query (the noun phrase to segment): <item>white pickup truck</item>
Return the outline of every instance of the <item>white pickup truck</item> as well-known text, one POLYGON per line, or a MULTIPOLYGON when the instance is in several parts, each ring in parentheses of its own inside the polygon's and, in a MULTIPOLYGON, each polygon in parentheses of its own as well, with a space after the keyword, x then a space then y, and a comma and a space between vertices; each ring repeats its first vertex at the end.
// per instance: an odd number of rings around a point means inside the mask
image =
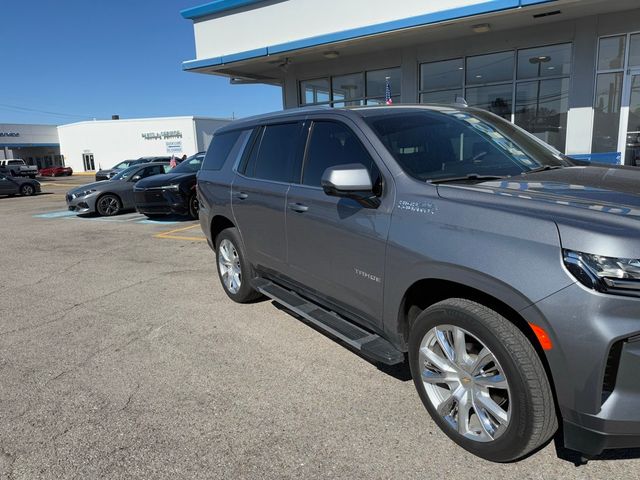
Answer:
POLYGON ((28 165, 21 159, 7 159, 5 160, 0 160, 0 173, 13 176, 21 176, 33 178, 37 177, 38 171, 37 166, 28 165))

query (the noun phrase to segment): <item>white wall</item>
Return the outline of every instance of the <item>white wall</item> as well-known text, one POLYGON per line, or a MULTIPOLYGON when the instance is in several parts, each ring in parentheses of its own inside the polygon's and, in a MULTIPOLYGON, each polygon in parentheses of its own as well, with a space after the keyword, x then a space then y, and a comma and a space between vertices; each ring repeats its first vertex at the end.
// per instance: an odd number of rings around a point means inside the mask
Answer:
POLYGON ((0 145, 7 145, 8 146, 20 144, 58 144, 58 138, 57 127, 54 125, 28 124, 16 124, 0 123, 0 145))
POLYGON ((59 126, 58 130, 61 152, 65 157, 65 163, 76 171, 80 172, 84 171, 83 158, 83 153, 93 153, 96 168, 109 168, 122 160, 139 158, 143 156, 166 155, 176 154, 176 156, 191 155, 198 151, 195 133, 193 117, 182 117, 153 118, 145 119, 130 119, 99 121, 91 121, 59 126), (182 138, 167 138, 147 139, 142 136, 143 133, 161 133, 172 131, 180 131, 182 138), (168 152, 167 145, 168 141, 179 147, 180 151, 168 152))
POLYGON ((493 0, 440 0, 436 1, 410 0, 391 2, 387 0, 289 0, 262 5, 258 8, 243 9, 195 21, 194 26, 197 59, 201 59, 236 53, 329 33, 365 26, 482 3, 489 3, 493 0))

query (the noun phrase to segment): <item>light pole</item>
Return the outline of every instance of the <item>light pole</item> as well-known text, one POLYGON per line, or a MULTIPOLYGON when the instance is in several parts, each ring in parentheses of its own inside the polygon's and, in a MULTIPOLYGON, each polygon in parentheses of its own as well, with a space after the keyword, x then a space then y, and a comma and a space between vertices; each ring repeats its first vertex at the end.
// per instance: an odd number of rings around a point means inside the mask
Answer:
POLYGON ((539 112, 539 108, 541 88, 541 79, 540 81, 541 73, 541 67, 543 63, 547 63, 551 61, 551 56, 536 56, 530 58, 529 61, 532 64, 537 65, 538 70, 537 75, 538 79, 537 80, 537 89, 536 104, 535 117, 537 122, 539 112))

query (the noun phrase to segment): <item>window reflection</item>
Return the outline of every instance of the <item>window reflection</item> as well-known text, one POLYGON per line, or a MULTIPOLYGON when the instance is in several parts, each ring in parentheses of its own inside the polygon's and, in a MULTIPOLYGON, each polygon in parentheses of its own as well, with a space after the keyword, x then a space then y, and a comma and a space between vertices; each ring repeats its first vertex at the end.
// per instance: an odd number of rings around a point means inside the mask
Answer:
POLYGON ((571 74, 571 54, 572 48, 571 44, 556 45, 522 50, 518 51, 517 79, 523 79, 567 75, 571 74))
POLYGON ((508 120, 511 120, 513 85, 511 84, 466 88, 466 98, 468 105, 478 107, 489 111, 508 120))
POLYGON ((569 86, 569 78, 564 78, 518 83, 516 93, 515 123, 562 152, 565 150, 566 129, 567 121, 569 86))
POLYGON ((316 104, 329 102, 330 98, 330 93, 329 78, 320 78, 322 79, 308 80, 300 82, 301 98, 301 104, 304 105, 316 104))
POLYGON ((420 90, 425 91, 441 90, 457 88, 462 85, 464 72, 463 59, 455 59, 428 63, 421 65, 421 81, 420 90))
POLYGON ((613 37, 601 38, 599 43, 598 66, 598 70, 606 70, 622 68, 624 65, 624 60, 626 36, 613 37))
POLYGON ((513 81, 514 55, 513 51, 492 54, 470 57, 467 58, 466 83, 470 85, 484 84, 505 81, 513 81))
POLYGON ((596 85, 596 93, 594 109, 594 127, 592 147, 592 153, 614 152, 617 151, 621 101, 622 93, 623 72, 617 72, 613 73, 598 74, 596 85))

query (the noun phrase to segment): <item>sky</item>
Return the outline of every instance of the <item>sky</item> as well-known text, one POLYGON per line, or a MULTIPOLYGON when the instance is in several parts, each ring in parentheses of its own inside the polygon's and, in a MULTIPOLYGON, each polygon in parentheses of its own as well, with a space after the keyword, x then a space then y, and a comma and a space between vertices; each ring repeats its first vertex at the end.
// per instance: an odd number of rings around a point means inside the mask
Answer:
POLYGON ((62 124, 94 119, 109 119, 113 113, 123 118, 193 115, 234 118, 282 109, 282 98, 280 88, 264 85, 230 85, 228 78, 183 72, 181 68, 182 61, 196 58, 192 22, 181 17, 180 10, 207 2, 202 0, 2 0, 0 36, 0 123, 31 123, 62 124))

